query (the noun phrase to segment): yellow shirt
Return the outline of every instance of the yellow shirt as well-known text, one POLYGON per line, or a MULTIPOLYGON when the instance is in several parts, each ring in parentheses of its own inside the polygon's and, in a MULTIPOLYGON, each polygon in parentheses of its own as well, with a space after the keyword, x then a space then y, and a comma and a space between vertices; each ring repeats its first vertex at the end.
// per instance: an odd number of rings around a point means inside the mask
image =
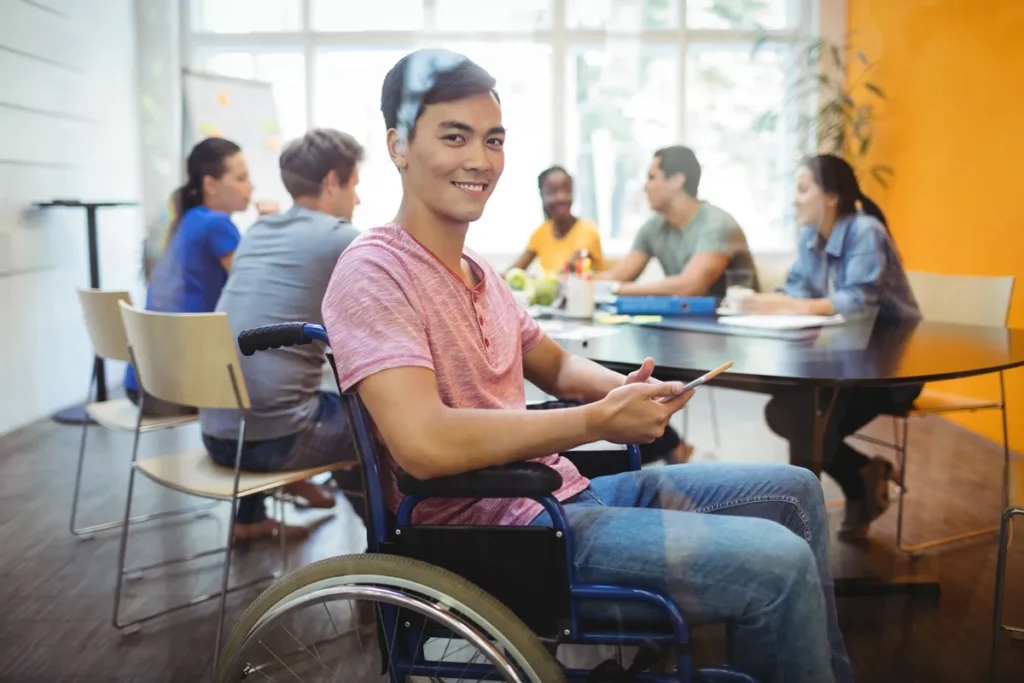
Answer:
POLYGON ((550 219, 540 225, 531 236, 527 249, 536 254, 543 269, 547 272, 559 272, 578 251, 587 250, 595 271, 602 270, 604 266, 599 233, 596 225, 591 220, 579 219, 562 238, 555 235, 553 223, 550 219))

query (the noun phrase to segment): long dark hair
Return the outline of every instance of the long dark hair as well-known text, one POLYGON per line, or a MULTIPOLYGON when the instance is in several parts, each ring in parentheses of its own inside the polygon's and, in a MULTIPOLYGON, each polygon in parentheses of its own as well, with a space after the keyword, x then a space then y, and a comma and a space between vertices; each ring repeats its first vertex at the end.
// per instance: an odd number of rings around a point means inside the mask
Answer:
MULTIPOLYGON (((572 177, 564 167, 558 165, 554 165, 542 171, 538 176, 538 188, 543 196, 543 186, 545 181, 551 174, 558 173, 564 174, 572 180, 572 177)), ((550 216, 547 210, 543 205, 543 197, 542 199, 542 208, 545 219, 549 219, 550 216)))
POLYGON ((224 175, 226 168, 225 160, 241 151, 240 146, 227 139, 212 137, 203 140, 194 146, 189 155, 186 162, 187 179, 185 183, 174 191, 170 197, 170 220, 161 244, 155 254, 151 253, 150 244, 144 245, 144 274, 148 281, 156 262, 175 234, 184 215, 191 209, 204 204, 203 180, 206 175, 219 179, 224 175))
POLYGON ((889 231, 885 215, 879 206, 861 191, 854 169, 843 159, 833 155, 823 154, 804 159, 800 164, 809 170, 816 184, 827 194, 835 194, 838 198, 837 217, 857 213, 859 204, 863 212, 874 217, 889 231))

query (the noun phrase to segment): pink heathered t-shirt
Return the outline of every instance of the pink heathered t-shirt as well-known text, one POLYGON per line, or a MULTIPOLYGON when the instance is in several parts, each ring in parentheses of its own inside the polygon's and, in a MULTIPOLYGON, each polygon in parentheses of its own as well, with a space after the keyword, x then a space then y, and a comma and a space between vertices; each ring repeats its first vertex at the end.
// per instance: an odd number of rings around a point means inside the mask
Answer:
MULTIPOLYGON (((545 335, 534 320, 518 305, 500 275, 481 258, 467 250, 463 253, 481 281, 475 288, 468 288, 460 275, 451 270, 398 225, 391 225, 364 232, 344 251, 335 268, 323 302, 323 317, 336 361, 342 390, 347 391, 369 376, 391 368, 415 366, 434 370, 441 400, 448 407, 467 409, 525 409, 523 356, 539 344, 545 335)), ((434 499, 421 502, 414 511, 414 523, 423 524, 527 525, 543 508, 530 499, 434 499)), ((555 497, 564 501, 586 489, 589 483, 569 461, 555 454, 535 460, 558 471, 564 482, 555 497)), ((397 488, 397 465, 381 443, 383 485, 391 510, 395 512, 402 497, 397 488)))

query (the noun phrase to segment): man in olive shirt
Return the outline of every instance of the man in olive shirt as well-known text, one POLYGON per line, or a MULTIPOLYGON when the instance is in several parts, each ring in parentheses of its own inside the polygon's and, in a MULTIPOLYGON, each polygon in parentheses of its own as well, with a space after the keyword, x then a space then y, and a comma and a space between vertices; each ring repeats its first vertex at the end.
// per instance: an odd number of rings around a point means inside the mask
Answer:
POLYGON ((672 146, 656 151, 650 165, 645 190, 650 206, 657 213, 640 228, 630 253, 612 269, 598 275, 598 279, 613 281, 612 293, 628 296, 664 295, 725 297, 726 270, 749 271, 757 289, 756 272, 744 233, 734 218, 725 211, 697 197, 701 168, 692 150, 682 146, 672 146), (663 281, 648 283, 634 283, 652 257, 658 260, 666 276, 663 281))

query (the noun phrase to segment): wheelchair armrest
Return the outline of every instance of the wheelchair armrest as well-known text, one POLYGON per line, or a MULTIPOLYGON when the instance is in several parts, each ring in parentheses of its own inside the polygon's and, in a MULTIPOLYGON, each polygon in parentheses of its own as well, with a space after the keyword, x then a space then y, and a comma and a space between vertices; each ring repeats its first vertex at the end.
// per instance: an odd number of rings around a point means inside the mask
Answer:
POLYGON ((398 486, 401 493, 429 498, 509 498, 540 497, 554 493, 562 486, 562 478, 559 473, 543 464, 530 462, 521 462, 478 470, 461 474, 427 480, 418 480, 403 471, 398 472, 398 486))

